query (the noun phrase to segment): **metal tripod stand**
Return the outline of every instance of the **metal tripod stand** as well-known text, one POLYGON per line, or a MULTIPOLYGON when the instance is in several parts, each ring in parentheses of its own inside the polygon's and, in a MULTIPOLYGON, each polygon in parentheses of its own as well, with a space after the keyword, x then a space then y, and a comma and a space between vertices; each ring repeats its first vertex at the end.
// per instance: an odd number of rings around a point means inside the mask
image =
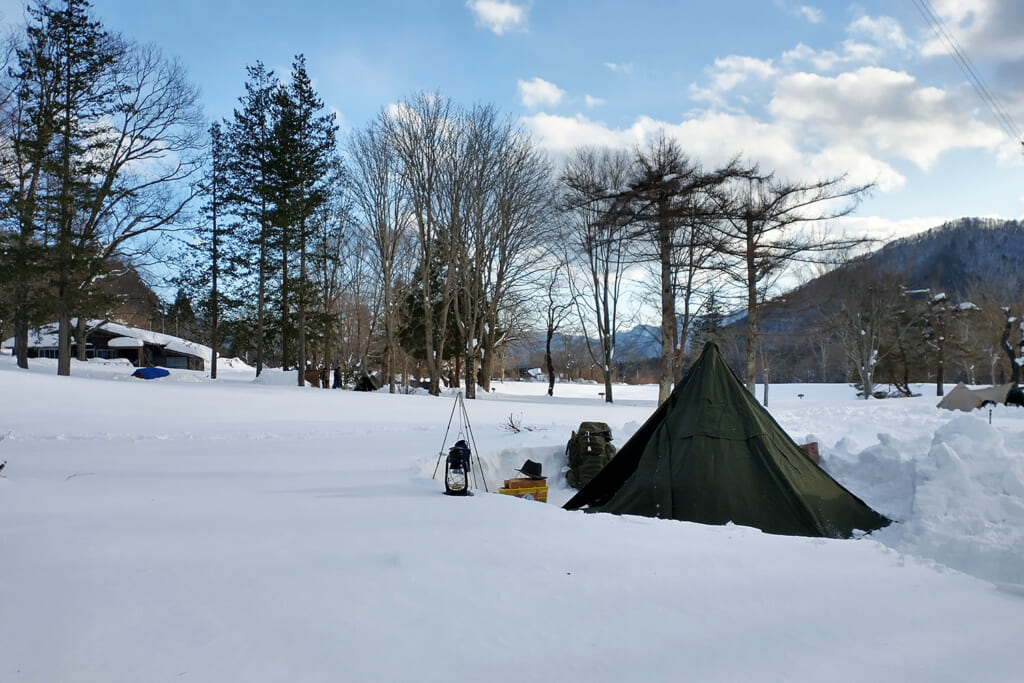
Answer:
POLYGON ((442 459, 446 456, 445 445, 457 412, 459 419, 459 428, 456 441, 468 438, 470 447, 470 462, 475 457, 476 467, 469 467, 469 475, 467 479, 467 494, 470 483, 468 479, 472 479, 472 486, 479 489, 481 482, 485 491, 489 492, 488 486, 482 470, 482 466, 464 402, 463 394, 460 390, 457 395, 454 403, 432 478, 435 479, 442 459), (479 472, 479 483, 477 478, 479 472))

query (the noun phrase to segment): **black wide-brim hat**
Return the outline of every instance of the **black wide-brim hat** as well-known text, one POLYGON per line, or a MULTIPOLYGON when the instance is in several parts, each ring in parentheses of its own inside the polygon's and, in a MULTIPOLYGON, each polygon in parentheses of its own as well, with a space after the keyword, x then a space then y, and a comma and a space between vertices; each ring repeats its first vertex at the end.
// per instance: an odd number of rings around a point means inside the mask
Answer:
POLYGON ((542 470, 542 466, 540 463, 527 459, 523 465, 516 471, 531 479, 543 479, 542 470))

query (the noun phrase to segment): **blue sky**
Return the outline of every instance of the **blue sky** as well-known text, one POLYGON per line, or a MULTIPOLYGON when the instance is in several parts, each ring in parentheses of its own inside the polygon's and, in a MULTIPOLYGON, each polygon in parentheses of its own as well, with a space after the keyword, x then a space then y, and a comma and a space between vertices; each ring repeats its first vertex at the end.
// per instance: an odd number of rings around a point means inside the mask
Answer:
MULTIPOLYGON (((805 3, 787 0, 662 1, 377 0, 373 2, 229 0, 94 0, 94 13, 106 26, 182 60, 201 93, 210 120, 229 116, 243 90, 245 66, 259 60, 284 75, 296 53, 306 54, 307 67, 324 102, 338 114, 344 132, 364 125, 383 107, 424 90, 438 91, 460 104, 493 103, 515 118, 556 156, 580 144, 606 144, 629 148, 659 128, 679 138, 685 151, 709 167, 739 153, 786 178, 827 177, 848 171, 852 180, 879 183, 849 224, 882 238, 920 230, 962 215, 1019 218, 1024 214, 1024 154, 1021 146, 1006 134, 921 15, 914 0, 805 3)), ((1017 125, 1024 125, 1024 4, 1013 0, 930 0, 932 7, 1017 125)), ((8 22, 21 20, 21 3, 0 0, 0 9, 8 22)))

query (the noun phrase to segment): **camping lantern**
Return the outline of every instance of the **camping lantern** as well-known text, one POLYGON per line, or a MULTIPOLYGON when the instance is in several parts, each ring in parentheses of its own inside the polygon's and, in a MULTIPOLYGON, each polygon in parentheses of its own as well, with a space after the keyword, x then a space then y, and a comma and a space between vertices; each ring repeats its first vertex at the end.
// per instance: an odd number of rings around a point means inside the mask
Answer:
POLYGON ((477 448, 469 423, 461 391, 456 398, 437 460, 432 477, 436 478, 443 457, 445 461, 445 495, 472 496, 470 489, 471 476, 475 486, 479 489, 478 475, 483 485, 484 490, 489 491, 479 456, 477 456, 477 472, 471 470, 472 455, 469 443, 473 443, 473 449, 477 448), (444 445, 447 440, 457 411, 459 416, 459 429, 456 442, 445 455, 444 445))
POLYGON ((469 476, 471 464, 471 455, 469 447, 465 440, 460 440, 449 449, 446 459, 445 474, 445 494, 450 495, 467 495, 469 491, 469 476))

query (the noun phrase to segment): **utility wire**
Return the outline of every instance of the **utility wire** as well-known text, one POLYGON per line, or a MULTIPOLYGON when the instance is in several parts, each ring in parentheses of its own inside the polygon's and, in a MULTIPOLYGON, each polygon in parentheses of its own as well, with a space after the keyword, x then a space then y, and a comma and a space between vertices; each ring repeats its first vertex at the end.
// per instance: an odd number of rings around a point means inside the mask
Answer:
POLYGON ((949 50, 950 54, 979 96, 990 110, 1002 129, 1008 136, 1024 145, 1024 137, 1020 128, 996 96, 987 86, 962 47, 945 27, 943 22, 934 10, 929 0, 914 0, 915 5, 928 24, 936 33, 949 50))

